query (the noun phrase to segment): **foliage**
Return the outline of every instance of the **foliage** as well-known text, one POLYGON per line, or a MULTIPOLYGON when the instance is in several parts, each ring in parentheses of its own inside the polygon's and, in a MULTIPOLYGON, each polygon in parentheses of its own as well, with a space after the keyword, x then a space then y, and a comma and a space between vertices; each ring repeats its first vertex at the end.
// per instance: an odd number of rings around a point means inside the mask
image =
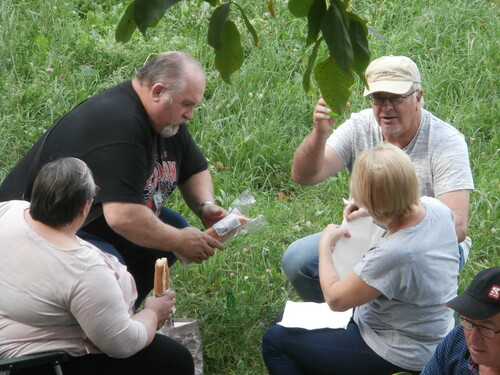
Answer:
MULTIPOLYGON (((338 113, 343 113, 350 96, 350 90, 354 82, 353 73, 356 73, 365 84, 364 71, 370 59, 367 36, 368 30, 366 22, 357 15, 348 11, 349 0, 289 0, 288 9, 297 18, 307 17, 307 35, 305 48, 314 43, 314 47, 309 57, 309 63, 303 77, 303 86, 306 91, 310 91, 310 75, 315 64, 318 50, 324 40, 330 55, 323 61, 317 64, 314 74, 326 102, 338 113)), ((255 46, 260 47, 257 33, 242 7, 235 1, 221 2, 217 0, 204 0, 215 8, 210 19, 207 36, 207 42, 215 51, 215 67, 219 72, 224 81, 230 83, 230 76, 242 66, 244 55, 238 26, 228 17, 232 8, 238 9, 246 27, 251 34, 255 46)), ((137 27, 145 37, 148 28, 156 26, 166 10, 181 0, 134 0, 127 8, 116 30, 116 41, 128 42, 137 27)), ((268 7, 274 17, 273 0, 269 0, 268 7)))
MULTIPOLYGON (((266 375, 260 348, 262 335, 289 299, 298 300, 281 270, 281 256, 289 244, 298 238, 320 231, 329 223, 341 221, 342 198, 347 196, 348 174, 344 172, 316 186, 299 186, 290 179, 290 165, 295 149, 312 127, 311 113, 319 94, 317 82, 311 81, 311 92, 303 92, 302 81, 314 43, 304 49, 307 24, 304 18, 296 18, 288 10, 289 2, 273 0, 276 17, 272 17, 266 3, 261 1, 244 1, 245 13, 258 32, 261 49, 252 47, 253 39, 250 33, 241 33, 245 63, 231 77, 232 85, 225 85, 213 67, 213 50, 206 42, 209 21, 214 8, 202 0, 195 9, 184 0, 169 8, 155 28, 149 28, 147 40, 136 32, 126 44, 115 42, 115 29, 126 8, 122 0, 1 0, 0 5, 0 181, 54 121, 84 99, 132 76, 150 55, 164 50, 184 50, 199 59, 207 72, 207 88, 205 96, 189 126, 192 134, 208 159, 218 202, 226 207, 248 187, 258 200, 251 215, 263 214, 270 223, 257 233, 239 236, 227 242, 225 249, 203 264, 184 267, 178 264, 172 268, 173 285, 177 292, 178 317, 190 317, 199 320, 207 375, 266 375)), ((421 69, 427 109, 457 128, 467 139, 476 189, 471 194, 469 234, 473 242, 470 257, 459 278, 461 291, 479 270, 500 264, 499 176, 500 164, 498 49, 498 5, 488 0, 413 1, 393 0, 351 0, 352 9, 388 39, 387 44, 369 32, 370 49, 374 57, 390 54, 410 56, 421 69)), ((357 79, 351 90, 351 113, 369 106, 362 96, 362 83, 357 79)), ((202 225, 184 204, 180 194, 174 194, 167 204, 184 214, 194 227, 202 225)), ((327 48, 318 48, 318 61, 324 61, 329 55, 327 48)), ((231 18, 240 27, 244 21, 240 18, 231 18)), ((338 121, 342 121, 350 114, 344 113, 338 121)))

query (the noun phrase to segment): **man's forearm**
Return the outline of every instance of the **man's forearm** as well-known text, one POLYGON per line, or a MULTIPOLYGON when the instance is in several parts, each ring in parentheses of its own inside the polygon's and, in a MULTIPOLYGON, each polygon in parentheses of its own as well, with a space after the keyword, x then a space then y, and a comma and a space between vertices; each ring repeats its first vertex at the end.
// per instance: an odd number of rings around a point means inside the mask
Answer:
POLYGON ((209 201, 214 201, 213 183, 209 172, 206 170, 193 175, 181 185, 179 185, 179 188, 183 197, 183 198, 192 211, 199 215, 199 206, 202 202, 209 201))
POLYGON ((104 215, 107 223, 113 230, 131 242, 139 246, 158 250, 171 251, 177 248, 179 239, 179 230, 165 223, 158 219, 151 209, 143 205, 139 204, 116 202, 108 202, 103 204, 104 215))
POLYGON ((327 138, 327 134, 321 134, 314 129, 302 142, 297 149, 295 153, 292 165, 292 177, 294 181, 302 185, 312 185, 318 182, 316 177, 321 170, 324 160, 324 150, 327 138))
POLYGON ((469 199, 469 190, 458 190, 445 193, 436 198, 442 202, 451 209, 454 215, 456 232, 458 239, 459 243, 465 240, 467 234, 468 226, 469 199))

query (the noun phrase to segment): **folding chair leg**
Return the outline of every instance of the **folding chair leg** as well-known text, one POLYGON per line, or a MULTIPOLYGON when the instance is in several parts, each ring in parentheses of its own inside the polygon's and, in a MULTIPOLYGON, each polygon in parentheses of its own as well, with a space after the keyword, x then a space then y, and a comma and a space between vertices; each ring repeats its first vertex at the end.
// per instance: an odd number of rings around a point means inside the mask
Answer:
POLYGON ((57 363, 54 363, 54 368, 56 375, 63 375, 63 373, 60 365, 59 362, 55 362, 57 363))

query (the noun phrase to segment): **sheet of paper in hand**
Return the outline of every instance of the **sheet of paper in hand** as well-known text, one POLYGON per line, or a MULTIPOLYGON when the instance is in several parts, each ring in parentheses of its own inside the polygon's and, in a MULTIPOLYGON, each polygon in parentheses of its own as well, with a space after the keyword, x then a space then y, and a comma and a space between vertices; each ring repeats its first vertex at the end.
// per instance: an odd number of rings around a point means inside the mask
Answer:
POLYGON ((282 320, 277 324, 290 328, 301 328, 311 330, 315 329, 330 328, 334 329, 339 328, 346 328, 353 314, 353 309, 350 309, 344 312, 335 312, 330 309, 327 303, 299 302, 287 301, 282 320))
POLYGON ((381 238, 385 231, 384 229, 373 223, 372 217, 362 217, 355 220, 348 222, 344 220, 341 226, 347 229, 352 236, 349 238, 341 238, 336 244, 332 254, 334 263, 337 271, 341 279, 345 277, 348 273, 352 271, 354 267, 362 258, 364 253, 375 243, 381 238))

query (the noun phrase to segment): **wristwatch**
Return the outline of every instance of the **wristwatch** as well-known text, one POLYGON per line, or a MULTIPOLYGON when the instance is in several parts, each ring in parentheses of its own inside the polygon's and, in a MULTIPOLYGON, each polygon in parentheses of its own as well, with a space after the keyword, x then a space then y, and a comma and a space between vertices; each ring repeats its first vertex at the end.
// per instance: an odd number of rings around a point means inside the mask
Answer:
POLYGON ((206 201, 201 202, 198 207, 199 209, 199 213, 201 214, 203 207, 207 206, 208 205, 215 205, 215 203, 214 202, 210 200, 206 200, 206 201))

